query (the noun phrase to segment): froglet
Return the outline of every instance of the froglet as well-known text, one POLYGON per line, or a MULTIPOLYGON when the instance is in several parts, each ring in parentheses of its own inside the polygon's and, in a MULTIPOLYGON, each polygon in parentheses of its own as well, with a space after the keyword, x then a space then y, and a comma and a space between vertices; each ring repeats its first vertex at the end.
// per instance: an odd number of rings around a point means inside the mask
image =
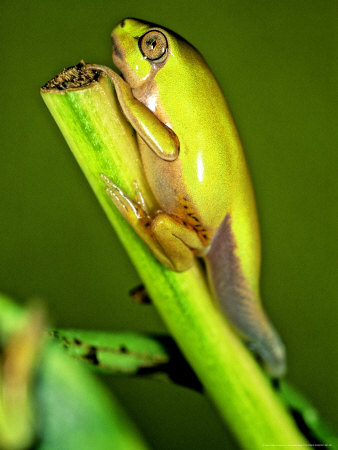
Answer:
POLYGON ((262 361, 270 376, 279 377, 285 373, 285 347, 262 309, 259 284, 260 270, 260 238, 254 194, 241 142, 229 109, 219 85, 201 54, 184 39, 166 28, 128 17, 112 31, 113 61, 122 74, 123 78, 110 69, 96 65, 91 66, 105 71, 113 82, 121 108, 136 132, 145 175, 161 210, 152 213, 148 211, 140 192, 136 193, 137 203, 129 198, 122 190, 106 177, 107 191, 116 206, 161 262, 174 271, 185 271, 193 265, 195 256, 204 258, 210 286, 227 319, 262 361))

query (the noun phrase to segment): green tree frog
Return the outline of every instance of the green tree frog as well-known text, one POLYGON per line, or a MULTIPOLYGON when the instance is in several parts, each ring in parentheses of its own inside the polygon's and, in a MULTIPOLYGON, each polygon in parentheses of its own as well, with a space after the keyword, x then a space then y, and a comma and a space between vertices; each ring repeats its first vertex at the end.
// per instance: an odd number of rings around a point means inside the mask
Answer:
POLYGON ((137 133, 140 153, 146 177, 159 206, 159 211, 148 211, 141 192, 136 192, 137 202, 131 199, 107 177, 103 176, 109 195, 116 206, 161 262, 174 271, 185 271, 193 265, 195 256, 205 259, 210 286, 227 319, 263 362, 268 372, 277 378, 285 372, 285 350, 280 338, 270 323, 261 306, 259 283, 260 269, 260 238, 254 194, 240 139, 223 94, 214 76, 200 53, 184 39, 166 28, 134 19, 129 18, 122 21, 112 32, 113 62, 122 73, 123 78, 110 69, 95 65, 91 66, 105 71, 112 80, 123 112, 137 133))

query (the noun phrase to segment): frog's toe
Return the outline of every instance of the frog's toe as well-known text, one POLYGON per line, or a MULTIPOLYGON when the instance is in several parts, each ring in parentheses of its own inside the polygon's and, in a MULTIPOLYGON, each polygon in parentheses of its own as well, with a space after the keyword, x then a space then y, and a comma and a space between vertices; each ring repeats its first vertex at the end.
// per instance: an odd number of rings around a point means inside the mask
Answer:
POLYGON ((107 187, 106 186, 105 191, 107 194, 111 199, 117 208, 123 213, 123 209, 127 214, 132 208, 132 210, 136 208, 134 208, 131 200, 127 198, 117 186, 113 186, 115 187, 107 187))
POLYGON ((101 179, 108 187, 117 188, 117 186, 113 183, 111 179, 104 174, 102 173, 100 173, 100 177, 101 179))

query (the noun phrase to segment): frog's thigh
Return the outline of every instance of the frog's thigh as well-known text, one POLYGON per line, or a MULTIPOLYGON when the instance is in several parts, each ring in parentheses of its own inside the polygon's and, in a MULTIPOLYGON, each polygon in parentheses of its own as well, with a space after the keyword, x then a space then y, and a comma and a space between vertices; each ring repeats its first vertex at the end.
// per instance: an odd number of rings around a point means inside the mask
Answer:
POLYGON ((156 240, 162 248, 166 256, 171 262, 173 266, 173 270, 180 272, 188 269, 193 265, 194 259, 194 254, 192 250, 203 250, 203 245, 195 231, 190 229, 178 222, 172 217, 163 213, 159 213, 154 219, 151 225, 152 233, 156 240))

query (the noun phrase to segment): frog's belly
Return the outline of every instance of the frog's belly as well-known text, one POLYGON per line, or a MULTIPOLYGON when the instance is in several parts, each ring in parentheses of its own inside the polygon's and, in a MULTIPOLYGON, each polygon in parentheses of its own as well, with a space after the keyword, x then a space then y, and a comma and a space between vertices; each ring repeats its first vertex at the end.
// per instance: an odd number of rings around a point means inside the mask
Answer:
POLYGON ((165 161, 159 158, 144 142, 139 139, 139 145, 143 164, 147 180, 162 210, 167 213, 175 216, 202 233, 206 233, 208 239, 212 238, 218 227, 222 221, 226 213, 226 200, 220 196, 210 195, 215 191, 209 188, 203 189, 196 195, 194 188, 197 184, 186 183, 183 172, 182 165, 180 158, 172 162, 165 161), (208 204, 206 209, 204 204, 208 204))

